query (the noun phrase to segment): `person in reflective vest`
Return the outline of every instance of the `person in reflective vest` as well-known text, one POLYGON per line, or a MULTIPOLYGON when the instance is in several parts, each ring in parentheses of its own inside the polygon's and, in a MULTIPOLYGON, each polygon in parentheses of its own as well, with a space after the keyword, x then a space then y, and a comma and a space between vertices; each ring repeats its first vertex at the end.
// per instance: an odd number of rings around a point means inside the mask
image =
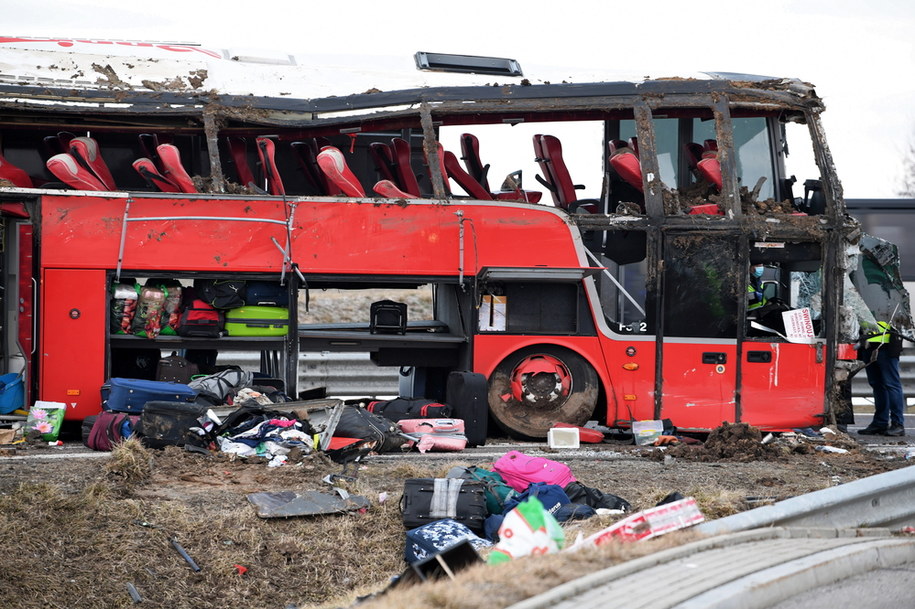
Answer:
POLYGON ((763 307, 767 302, 763 292, 762 277, 764 268, 762 264, 752 265, 750 272, 750 279, 747 290, 748 296, 748 312, 751 313, 763 307))
POLYGON ((903 415, 906 405, 899 370, 900 357, 902 349, 902 339, 887 322, 877 322, 877 328, 865 335, 864 341, 857 357, 866 363, 865 371, 874 396, 875 410, 873 419, 869 425, 857 433, 864 435, 883 435, 897 437, 905 435, 904 419, 903 415))

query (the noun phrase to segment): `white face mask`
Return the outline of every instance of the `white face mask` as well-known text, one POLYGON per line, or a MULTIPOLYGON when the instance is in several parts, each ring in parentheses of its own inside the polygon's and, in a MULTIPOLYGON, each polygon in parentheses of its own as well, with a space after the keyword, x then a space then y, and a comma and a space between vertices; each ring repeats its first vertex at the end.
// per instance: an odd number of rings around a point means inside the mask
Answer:
POLYGON ((753 267, 751 270, 754 277, 758 278, 762 277, 764 271, 764 267, 753 267))

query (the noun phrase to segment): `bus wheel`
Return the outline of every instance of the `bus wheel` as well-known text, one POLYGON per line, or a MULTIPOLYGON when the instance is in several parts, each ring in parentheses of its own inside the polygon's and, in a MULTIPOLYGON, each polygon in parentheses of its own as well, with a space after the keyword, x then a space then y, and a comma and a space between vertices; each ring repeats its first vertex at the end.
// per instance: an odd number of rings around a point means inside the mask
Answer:
POLYGON ((596 406, 598 397, 598 377, 596 371, 579 355, 567 349, 553 346, 539 346, 526 348, 511 355, 500 363, 489 380, 489 402, 490 410, 496 422, 511 435, 532 438, 545 438, 554 423, 559 422, 582 425, 588 421, 596 406))

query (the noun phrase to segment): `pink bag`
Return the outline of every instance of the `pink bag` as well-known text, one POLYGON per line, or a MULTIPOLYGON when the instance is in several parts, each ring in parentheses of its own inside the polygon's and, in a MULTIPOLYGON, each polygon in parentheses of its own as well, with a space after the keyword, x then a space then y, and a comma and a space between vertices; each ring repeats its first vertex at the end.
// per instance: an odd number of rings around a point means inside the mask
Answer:
POLYGON ((503 477, 506 483, 518 492, 524 492, 531 483, 540 482, 557 485, 563 488, 571 482, 576 480, 567 465, 541 457, 533 457, 517 451, 510 451, 498 459, 493 465, 492 469, 503 477))
POLYGON ((467 439, 464 433, 464 421, 460 419, 403 419, 397 423, 402 431, 416 439, 415 444, 419 452, 423 453, 430 450, 437 451, 461 451, 466 447, 467 439))

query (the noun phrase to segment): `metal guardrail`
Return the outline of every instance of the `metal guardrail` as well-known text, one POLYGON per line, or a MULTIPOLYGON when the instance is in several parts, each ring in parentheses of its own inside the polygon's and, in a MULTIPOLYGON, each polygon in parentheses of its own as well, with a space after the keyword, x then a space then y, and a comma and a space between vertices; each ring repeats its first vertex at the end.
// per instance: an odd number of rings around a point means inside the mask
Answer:
MULTIPOLYGON (((327 389, 327 394, 333 396, 396 396, 399 392, 399 369, 395 367, 384 367, 375 365, 369 358, 367 353, 310 353, 300 353, 299 364, 299 391, 323 387, 327 389)), ((257 369, 260 364, 260 356, 258 351, 228 351, 220 353, 219 363, 239 365, 248 370, 257 369)))
MULTIPOLYGON (((907 398, 915 398, 915 355, 907 355, 904 353, 900 359, 900 375, 902 382, 904 393, 907 398)), ((862 397, 869 398, 873 396, 872 388, 868 385, 865 372, 861 370, 854 377, 852 383, 852 393, 853 397, 862 397)))
POLYGON ((832 527, 841 529, 879 527, 893 528, 915 525, 915 502, 911 501, 915 493, 915 466, 910 466, 792 498, 776 503, 698 525, 693 529, 701 534, 714 535, 772 526, 795 527, 832 527))

